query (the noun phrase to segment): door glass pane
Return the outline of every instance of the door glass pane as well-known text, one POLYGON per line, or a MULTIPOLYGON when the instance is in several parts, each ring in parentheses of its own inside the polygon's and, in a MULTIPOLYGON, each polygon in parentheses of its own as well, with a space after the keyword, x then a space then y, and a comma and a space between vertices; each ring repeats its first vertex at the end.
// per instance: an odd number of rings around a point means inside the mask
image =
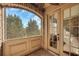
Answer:
POLYGON ((69 8, 65 10, 64 11, 64 24, 63 22, 64 26, 64 40, 63 44, 64 48, 64 55, 69 55, 70 51, 69 53, 70 49, 69 50, 70 47, 70 39, 69 41, 70 37, 70 29, 69 24, 70 26, 69 22, 70 18, 69 20, 70 14, 70 9, 69 8))
POLYGON ((77 5, 72 7, 71 10, 71 16, 74 16, 79 15, 79 4, 77 5))
POLYGON ((65 19, 64 22, 64 51, 68 53, 66 54, 73 55, 79 55, 79 38, 78 40, 79 36, 79 24, 78 15, 77 17, 73 17, 69 19, 65 19))
POLYGON ((50 37, 50 46, 56 48, 57 48, 57 19, 53 16, 52 15, 50 22, 50 34, 51 32, 50 37))
POLYGON ((78 34, 79 36, 78 31, 78 27, 71 27, 70 30, 71 30, 71 34, 70 38, 71 44, 70 43, 71 47, 71 52, 70 50, 71 54, 72 55, 78 55, 79 53, 78 54, 79 45, 78 34))
POLYGON ((78 40, 79 32, 79 24, 77 23, 79 23, 78 19, 79 21, 78 16, 75 17, 74 17, 70 20, 71 26, 70 24, 71 29, 70 27, 71 37, 70 39, 71 43, 71 55, 79 55, 79 50, 78 52, 79 48, 79 38, 78 40))
POLYGON ((78 18, 79 16, 74 16, 74 17, 71 18, 69 22, 69 25, 72 26, 76 26, 76 28, 79 24, 79 22, 78 18))
POLYGON ((64 53, 65 55, 69 55, 69 54, 70 48, 69 50, 70 46, 70 39, 69 41, 70 37, 70 30, 69 23, 69 19, 64 19, 64 40, 63 45, 64 43, 63 47, 64 45, 64 53))
POLYGON ((70 10, 71 9, 68 9, 64 10, 64 18, 70 17, 70 12, 69 14, 70 10))
POLYGON ((79 55, 79 5, 75 5, 77 6, 72 6, 74 7, 70 8, 71 11, 68 11, 69 9, 65 10, 64 13, 64 51, 69 55, 79 55), (68 17, 67 13, 71 15, 71 16, 68 17))

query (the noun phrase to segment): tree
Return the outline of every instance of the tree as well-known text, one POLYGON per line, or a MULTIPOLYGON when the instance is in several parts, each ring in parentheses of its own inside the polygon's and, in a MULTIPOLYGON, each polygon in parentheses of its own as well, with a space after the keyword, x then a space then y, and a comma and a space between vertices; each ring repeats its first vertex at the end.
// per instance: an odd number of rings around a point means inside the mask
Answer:
POLYGON ((40 34, 40 32, 36 21, 34 20, 29 19, 31 20, 28 22, 28 27, 26 27, 27 36, 38 35, 40 34))
POLYGON ((23 26, 22 23, 21 19, 17 16, 16 15, 12 16, 13 15, 8 15, 7 20, 7 38, 14 38, 18 37, 23 36, 22 33, 23 26))

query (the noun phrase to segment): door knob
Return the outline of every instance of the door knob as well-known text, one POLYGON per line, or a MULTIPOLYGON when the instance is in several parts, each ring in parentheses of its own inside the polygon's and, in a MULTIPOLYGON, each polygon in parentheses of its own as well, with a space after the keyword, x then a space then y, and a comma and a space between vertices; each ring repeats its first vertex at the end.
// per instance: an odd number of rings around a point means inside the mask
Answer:
POLYGON ((60 37, 59 39, 59 34, 57 34, 57 38, 59 41, 60 37))

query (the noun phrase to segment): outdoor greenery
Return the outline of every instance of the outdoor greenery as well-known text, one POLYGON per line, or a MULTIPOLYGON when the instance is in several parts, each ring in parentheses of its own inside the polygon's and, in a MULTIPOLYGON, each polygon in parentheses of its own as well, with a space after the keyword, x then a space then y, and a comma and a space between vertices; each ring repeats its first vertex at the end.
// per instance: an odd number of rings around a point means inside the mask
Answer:
POLYGON ((40 33, 40 29, 39 29, 36 21, 31 19, 29 21, 26 28, 23 27, 22 21, 19 16, 13 15, 8 15, 7 18, 7 37, 8 39, 13 38, 22 37, 26 36, 26 37, 35 35, 39 35, 40 33))
POLYGON ((40 34, 40 30, 38 28, 37 22, 34 20, 30 20, 28 23, 28 27, 26 27, 27 36, 38 35, 40 34))

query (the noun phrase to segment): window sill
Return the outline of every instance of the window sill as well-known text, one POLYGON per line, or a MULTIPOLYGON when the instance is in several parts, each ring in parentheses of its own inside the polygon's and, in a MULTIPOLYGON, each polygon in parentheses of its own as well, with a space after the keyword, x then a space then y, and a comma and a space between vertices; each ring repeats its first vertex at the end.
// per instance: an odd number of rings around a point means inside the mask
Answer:
POLYGON ((36 35, 34 36, 22 37, 17 38, 7 39, 3 41, 14 40, 18 40, 27 39, 32 38, 41 37, 43 35, 36 35))

